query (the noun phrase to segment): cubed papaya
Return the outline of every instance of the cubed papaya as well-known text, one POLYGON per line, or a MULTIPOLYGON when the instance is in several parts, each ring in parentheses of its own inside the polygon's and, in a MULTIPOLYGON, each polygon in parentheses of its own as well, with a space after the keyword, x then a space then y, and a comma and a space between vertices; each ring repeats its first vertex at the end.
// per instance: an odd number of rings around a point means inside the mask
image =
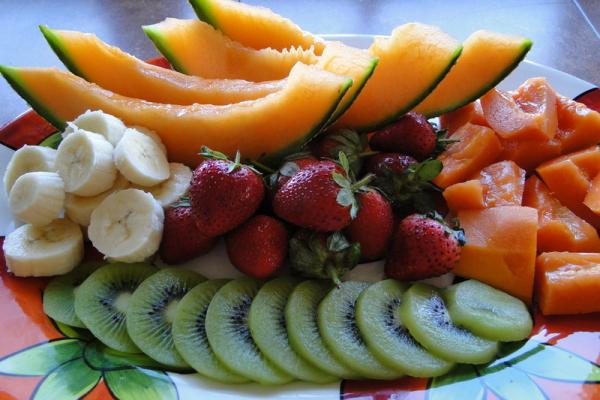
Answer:
POLYGON ((578 216, 593 225, 596 229, 600 228, 600 216, 596 214, 583 203, 591 185, 591 181, 600 171, 600 149, 597 145, 574 153, 561 156, 555 159, 541 164, 536 170, 544 182, 560 202, 571 210, 578 216))
POLYGON ((525 171, 512 161, 500 161, 484 168, 479 172, 478 177, 483 187, 485 207, 491 207, 509 205, 521 205, 525 181, 525 171))
POLYGON ((584 199, 584 204, 591 210, 598 215, 600 214, 600 174, 598 174, 592 181, 587 193, 584 199))
POLYGON ((537 210, 529 207, 515 206, 503 206, 476 210, 463 210, 458 213, 458 219, 465 232, 466 243, 461 252, 460 260, 455 270, 456 274, 463 277, 476 279, 509 293, 530 304, 532 296, 536 255, 537 235, 537 210))
POLYGON ((589 108, 583 104, 562 96, 558 96, 557 106, 558 124, 558 131, 556 137, 561 143, 562 151, 564 154, 573 152, 582 149, 600 142, 600 113, 589 108))
POLYGON ((457 130, 452 138, 458 141, 452 144, 437 158, 443 163, 443 168, 441 172, 433 181, 438 187, 445 188, 453 184, 467 180, 483 168, 497 160, 502 150, 500 142, 494 131, 487 127, 467 123, 457 130))
POLYGON ((561 142, 556 138, 541 141, 536 139, 501 139, 503 151, 499 159, 509 160, 513 161, 519 166, 527 171, 532 171, 539 165, 544 162, 562 155, 561 142))
POLYGON ((477 125, 488 126, 484 116, 480 101, 476 100, 454 111, 444 114, 439 117, 440 121, 440 127, 447 130, 449 135, 452 135, 454 132, 467 123, 471 123, 477 125))
POLYGON ((544 78, 533 78, 526 81, 512 94, 493 89, 481 98, 481 104, 485 118, 489 126, 497 132, 503 139, 529 139, 548 140, 553 138, 556 134, 558 125, 557 114, 557 94, 544 78))
POLYGON ((449 210, 456 212, 463 209, 480 209, 485 208, 483 188, 482 183, 477 179, 457 183, 446 188, 443 193, 443 197, 445 198, 449 210))
POLYGON ((571 314, 580 314, 596 312, 600 312, 600 263, 600 253, 580 253, 558 252, 549 252, 538 255, 536 270, 536 290, 539 307, 544 315, 571 314))
POLYGON ((560 251, 581 252, 600 252, 600 239, 595 228, 584 220, 577 216, 560 202, 537 176, 532 176, 526 181, 523 201, 523 205, 538 209, 538 223, 537 244, 538 252, 560 251))

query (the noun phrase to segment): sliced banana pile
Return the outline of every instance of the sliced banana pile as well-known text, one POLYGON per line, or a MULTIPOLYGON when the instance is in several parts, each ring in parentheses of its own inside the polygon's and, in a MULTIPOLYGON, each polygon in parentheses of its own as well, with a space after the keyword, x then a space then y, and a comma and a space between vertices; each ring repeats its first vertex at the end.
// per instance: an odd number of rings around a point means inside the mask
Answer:
POLYGON ((143 127, 128 127, 119 119, 100 111, 88 111, 68 124, 62 135, 63 139, 57 150, 41 146, 25 146, 15 152, 4 175, 4 184, 11 210, 15 216, 27 224, 8 235, 3 245, 9 270, 17 276, 46 276, 66 273, 80 263, 83 256, 84 235, 88 236, 92 243, 107 259, 125 262, 143 261, 154 254, 158 249, 162 235, 164 216, 163 207, 168 207, 187 193, 193 172, 183 164, 168 162, 166 148, 157 134, 143 127))

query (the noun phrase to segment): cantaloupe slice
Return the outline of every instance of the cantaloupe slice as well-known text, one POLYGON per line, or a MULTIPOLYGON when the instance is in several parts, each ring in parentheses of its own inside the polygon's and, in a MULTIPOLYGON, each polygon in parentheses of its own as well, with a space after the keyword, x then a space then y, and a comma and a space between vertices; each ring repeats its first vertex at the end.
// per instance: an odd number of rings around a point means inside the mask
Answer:
POLYGON ((456 183, 462 182, 471 178, 482 169, 497 160, 502 150, 500 142, 494 131, 489 128, 468 123, 457 130, 452 137, 458 141, 450 145, 438 158, 443 164, 443 168, 440 173, 433 181, 438 187, 445 188, 456 183))
POLYGON ((506 35, 483 30, 472 33, 465 41, 462 54, 456 64, 438 86, 420 103, 413 110, 429 117, 437 116, 456 109, 475 100, 494 87, 506 77, 520 63, 532 46, 532 41, 523 37, 506 35))
POLYGON ((441 115, 439 118, 440 124, 440 128, 447 130, 449 135, 451 135, 459 128, 467 123, 471 123, 477 125, 488 126, 484 116, 480 101, 476 99, 476 101, 469 103, 458 109, 441 115))
POLYGON ((431 92, 444 77, 460 55, 462 47, 458 41, 435 27, 416 23, 410 23, 394 28, 390 38, 377 37, 369 49, 370 53, 379 59, 379 64, 363 90, 345 114, 340 119, 336 125, 348 127, 361 131, 369 131, 384 126, 410 110, 431 92))
POLYGON ((322 41, 308 32, 304 31, 290 20, 275 13, 269 9, 250 5, 230 0, 189 0, 199 18, 220 30, 232 39, 246 46, 257 49, 261 49, 270 47, 279 50, 285 49, 293 46, 307 48, 314 46, 319 55, 324 48, 322 41))
POLYGON ((593 225, 596 229, 600 229, 600 216, 596 214, 583 203, 591 184, 591 180, 600 173, 600 149, 597 145, 574 153, 567 154, 546 162, 537 167, 536 171, 544 182, 560 202, 571 210, 578 216, 593 225))
POLYGON ((479 179, 474 179, 448 186, 443 192, 443 196, 445 199, 449 210, 456 213, 460 210, 471 209, 481 209, 485 208, 485 203, 484 198, 483 187, 479 179))
POLYGON ((161 53, 177 71, 206 78, 221 79, 242 79, 256 82, 282 79, 288 76, 291 69, 298 61, 307 64, 313 64, 317 62, 317 58, 312 49, 290 48, 281 51, 269 48, 260 50, 249 48, 228 38, 208 24, 197 20, 184 20, 168 18, 163 21, 153 25, 143 26, 143 30, 161 53))
POLYGON ((527 179, 524 192, 523 205, 538 209, 538 252, 555 251, 588 252, 600 252, 600 239, 595 228, 561 204, 542 181, 535 175, 527 179))
POLYGON ((538 296, 539 307, 544 315, 571 314, 578 314, 600 312, 600 261, 600 253, 580 253, 550 252, 541 254, 537 259, 536 285, 538 296))
POLYGON ((533 288, 536 253, 537 231, 537 212, 534 208, 515 206, 504 206, 488 208, 481 210, 463 210, 458 213, 458 218, 466 236, 466 244, 462 249, 459 263, 453 271, 459 276, 476 279, 509 293, 530 304, 533 288))
POLYGON ((65 126, 65 121, 70 121, 87 110, 101 110, 122 119, 126 124, 142 126, 157 131, 167 148, 170 160, 194 166, 199 162, 198 152, 203 144, 232 156, 239 150, 244 158, 259 159, 269 163, 297 150, 323 127, 328 120, 351 83, 351 79, 332 74, 316 67, 297 64, 292 70, 285 86, 282 90, 260 99, 222 106, 197 104, 185 106, 149 102, 117 95, 72 74, 54 69, 44 69, 0 67, 0 71, 15 90, 39 113, 60 130, 65 126))
POLYGON ((558 126, 557 138, 561 144, 563 154, 583 149, 592 145, 600 143, 600 113, 587 107, 587 106, 562 96, 558 96, 557 106, 558 126))
POLYGON ((257 99, 282 89, 285 84, 283 80, 259 83, 255 83, 242 80, 221 80, 205 79, 186 75, 167 69, 148 64, 121 50, 105 43, 92 34, 62 30, 54 30, 41 26, 42 32, 57 55, 70 71, 89 81, 121 95, 155 102, 187 105, 196 103, 207 104, 229 104, 247 100, 257 99))

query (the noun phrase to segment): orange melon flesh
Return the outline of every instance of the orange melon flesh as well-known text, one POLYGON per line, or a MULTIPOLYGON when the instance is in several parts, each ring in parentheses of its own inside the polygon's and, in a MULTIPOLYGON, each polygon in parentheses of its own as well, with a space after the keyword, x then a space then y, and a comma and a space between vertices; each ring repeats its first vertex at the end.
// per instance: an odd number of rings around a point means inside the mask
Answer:
POLYGON ((592 181, 588 191, 584 199, 583 203, 591 210, 596 214, 600 214, 600 174, 598 174, 592 181))
POLYGON ((261 49, 270 47, 279 50, 289 48, 293 46, 307 48, 314 46, 319 55, 324 48, 324 43, 318 38, 309 33, 304 31, 290 20, 275 13, 269 9, 250 5, 230 0, 189 0, 192 6, 200 19, 211 24, 232 39, 246 46, 257 49, 261 49))
POLYGON ((454 271, 459 276, 476 279, 513 295, 530 304, 532 296, 536 255, 537 229, 537 212, 534 208, 515 206, 505 206, 488 208, 481 210, 463 210, 458 213, 458 218, 465 233, 467 243, 462 249, 459 263, 454 271))
POLYGON ((600 148, 594 146, 584 150, 562 156, 544 163, 537 168, 536 170, 540 177, 560 202, 571 210, 578 216, 593 225, 596 229, 600 228, 600 216, 597 215, 583 203, 591 185, 591 181, 600 171, 600 148))
POLYGON ((502 159, 514 161, 519 166, 527 171, 531 171, 544 162, 554 158, 561 154, 561 143, 556 137, 552 139, 542 141, 535 139, 500 139, 503 149, 502 153, 500 157, 502 159))
POLYGON ((480 209, 485 208, 483 189, 481 182, 477 179, 457 183, 446 188, 443 192, 443 196, 445 199, 449 210, 456 213, 457 211, 465 209, 480 209))
POLYGON ((544 315, 573 314, 580 314, 596 312, 600 311, 600 260, 600 253, 580 253, 550 252, 541 254, 537 260, 537 273, 536 284, 539 307, 544 315))
POLYGON ((481 103, 485 118, 490 127, 496 131, 503 139, 528 139, 551 140, 556 134, 558 123, 557 119, 556 94, 543 78, 528 79, 513 95, 494 89, 481 98, 481 103))
POLYGON ((439 117, 440 127, 447 130, 449 135, 452 135, 454 132, 467 123, 471 123, 477 125, 488 126, 484 116, 480 101, 476 100, 456 110, 444 114, 439 117))
POLYGON ((450 36, 435 27, 416 23, 410 23, 394 28, 390 38, 377 37, 369 49, 370 53, 379 59, 378 66, 361 93, 346 113, 340 119, 337 125, 364 131, 374 130, 387 124, 410 110, 424 98, 441 80, 456 61, 462 49, 460 43, 450 36))
POLYGON ((587 106, 562 96, 558 96, 557 106, 558 126, 557 138, 561 144, 563 153, 568 153, 582 149, 591 146, 600 142, 600 113, 587 107, 587 106))
POLYGON ((534 175, 527 179, 525 186, 523 205, 538 209, 538 252, 555 251, 590 252, 600 252, 600 239, 596 230, 593 226, 577 216, 560 202, 540 179, 534 175))
POLYGON ((456 109, 475 100, 494 87, 511 72, 521 61, 532 46, 532 42, 528 39, 517 36, 511 36, 482 30, 473 33, 464 41, 462 53, 456 64, 438 86, 420 103, 413 110, 429 117, 437 116, 456 109))
POLYGON ((221 33, 208 24, 197 20, 183 20, 168 18, 159 23, 142 27, 145 32, 159 50, 177 71, 187 74, 216 79, 242 79, 256 82, 282 79, 288 76, 293 66, 298 62, 309 64, 316 64, 317 58, 311 49, 292 48, 281 51, 270 49, 254 50, 232 40, 221 33))
POLYGON ((261 83, 254 83, 241 80, 210 80, 184 75, 174 71, 148 64, 117 48, 104 43, 94 35, 74 31, 52 30, 42 26, 44 35, 63 62, 73 73, 116 93, 126 96, 155 102, 187 105, 196 103, 209 104, 229 104, 247 100, 257 99, 282 89, 285 84, 284 80, 261 83))
POLYGON ((443 168, 441 172, 432 182, 442 188, 446 188, 451 185, 457 183, 462 182, 470 178, 483 168, 496 161, 502 150, 500 142, 493 130, 489 128, 468 123, 457 130, 452 138, 459 141, 452 144, 437 158, 443 163, 443 168))
POLYGON ((263 159, 267 162, 277 159, 295 151, 322 128, 351 84, 351 80, 319 69, 313 66, 298 64, 292 70, 285 87, 278 92, 256 100, 221 106, 196 104, 189 106, 156 103, 120 96, 71 74, 54 69, 14 68, 0 67, 0 71, 18 93, 29 102, 32 107, 61 130, 67 121, 72 120, 87 110, 101 110, 122 119, 127 125, 139 125, 155 131, 166 145, 170 160, 194 166, 199 162, 198 150, 204 145, 232 156, 239 150, 245 159, 263 159))
POLYGON ((521 205, 522 201, 525 181, 525 171, 511 161, 502 161, 490 165, 482 169, 478 176, 483 188, 485 203, 486 207, 491 207, 509 205, 521 205))

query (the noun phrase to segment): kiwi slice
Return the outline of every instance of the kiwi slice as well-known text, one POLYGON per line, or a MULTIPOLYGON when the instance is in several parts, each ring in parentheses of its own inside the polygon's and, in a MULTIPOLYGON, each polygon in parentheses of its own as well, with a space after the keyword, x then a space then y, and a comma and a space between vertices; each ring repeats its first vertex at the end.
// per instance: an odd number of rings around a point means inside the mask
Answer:
POLYGON ((104 263, 100 262, 87 262, 81 264, 67 274, 55 277, 48 284, 43 293, 43 308, 45 313, 54 320, 73 327, 85 328, 85 324, 79 319, 75 313, 74 304, 74 292, 81 283, 104 263))
POLYGON ((362 291, 368 287, 370 283, 362 282, 344 282, 338 287, 331 290, 322 301, 318 308, 318 320, 319 330, 326 345, 339 360, 359 372, 363 377, 374 379, 394 379, 402 376, 403 372, 397 369, 390 368, 381 363, 368 349, 359 330, 355 320, 355 307, 356 301, 362 291))
POLYGON ((228 280, 221 280, 211 280, 200 283, 186 294, 179 302, 172 327, 172 333, 175 346, 182 358, 193 368, 204 376, 223 383, 241 383, 248 382, 248 379, 232 372, 217 359, 208 342, 205 326, 206 311, 214 295, 228 280))
POLYGON ((262 286, 251 304, 248 316, 248 323, 252 338, 262 353, 272 362, 282 370, 300 380, 319 383, 334 382, 337 378, 312 365, 296 353, 290 346, 286 327, 284 311, 290 294, 296 285, 300 283, 299 279, 288 277, 281 277, 267 282, 262 286))
POLYGON ((388 279, 374 284, 363 291, 356 302, 356 322, 369 350, 381 361, 392 368, 403 371, 409 375, 417 377, 431 377, 443 375, 452 368, 454 364, 433 355, 416 342, 401 321, 399 314, 400 305, 407 285, 392 279, 388 279))
POLYGON ((272 385, 288 383, 294 379, 266 358, 253 341, 248 324, 248 314, 252 301, 258 292, 262 282, 251 278, 240 278, 225 284, 215 295, 209 305, 206 316, 205 324, 208 340, 218 360, 235 373, 262 384, 272 385))
POLYGON ((521 300, 481 282, 474 280, 468 280, 448 287, 443 294, 451 319, 456 324, 464 327, 477 335, 491 340, 504 341, 517 341, 527 338, 531 333, 533 324, 531 316, 526 306, 521 300))
POLYGON ((485 363, 493 359, 498 350, 498 343, 480 337, 463 328, 456 326, 451 319, 443 299, 438 290, 431 286, 417 282, 404 293, 400 309, 400 317, 412 336, 425 348, 437 356, 450 361, 471 364, 480 364, 485 363))
POLYGON ((163 269, 153 275, 140 284, 131 297, 126 319, 127 331, 134 342, 146 355, 161 363, 174 368, 189 368, 189 366, 176 350, 172 335, 172 327, 179 301, 195 286, 207 279, 202 276, 190 270, 175 267, 163 269))
POLYGON ((128 264, 124 263, 115 263, 102 266, 90 275, 78 288, 75 292, 74 310, 77 316, 93 334, 97 338, 107 346, 119 351, 133 353, 140 352, 140 350, 128 335, 126 327, 126 315, 131 295, 143 281, 158 270, 149 264, 141 263, 128 264))
POLYGON ((318 306, 323 298, 331 289, 331 283, 327 281, 309 281, 303 282, 296 286, 290 295, 285 310, 285 320, 289 342, 294 350, 308 361, 317 366, 331 375, 346 379, 354 379, 359 378, 360 374, 340 362, 326 346, 319 332, 317 317, 318 306))

